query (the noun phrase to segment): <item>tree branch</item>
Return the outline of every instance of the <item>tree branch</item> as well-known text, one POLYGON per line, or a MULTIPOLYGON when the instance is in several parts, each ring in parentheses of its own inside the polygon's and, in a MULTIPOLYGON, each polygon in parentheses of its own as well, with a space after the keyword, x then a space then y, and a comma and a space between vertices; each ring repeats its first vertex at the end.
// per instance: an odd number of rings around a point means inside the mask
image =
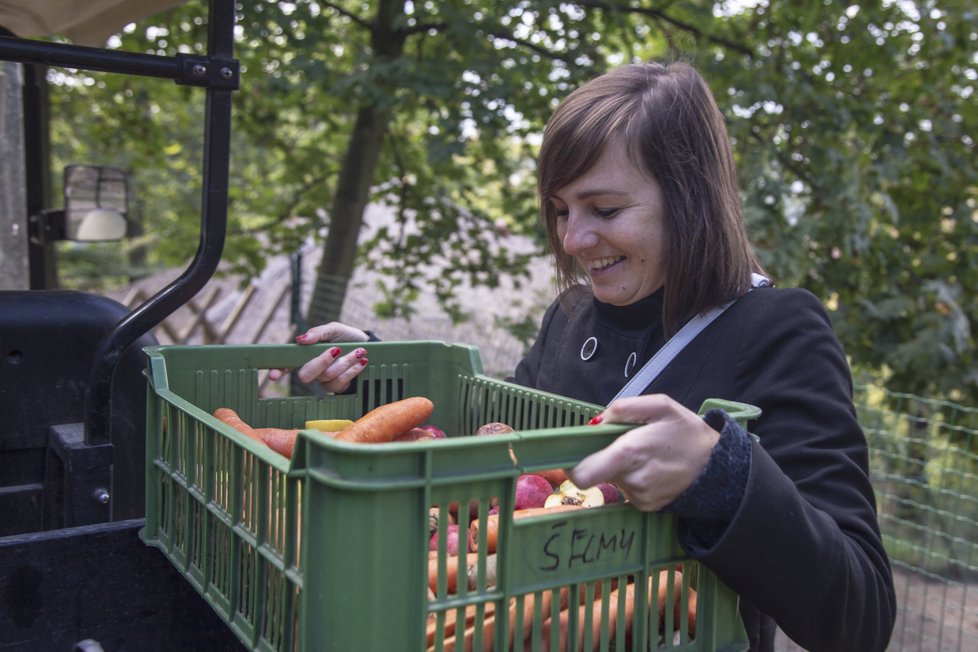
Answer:
POLYGON ((518 38, 511 34, 507 33, 501 33, 490 31, 486 33, 492 37, 498 39, 508 41, 537 53, 552 60, 558 61, 567 62, 567 58, 560 54, 549 50, 526 40, 518 38))
MULTIPOLYGON (((566 58, 557 53, 525 40, 520 39, 509 33, 487 30, 486 34, 491 37, 502 40, 508 41, 542 55, 550 59, 566 62, 566 58)), ((421 23, 398 31, 402 34, 408 36, 433 30, 439 31, 445 29, 450 25, 441 21, 440 23, 421 23)))
POLYGON ((331 8, 339 14, 348 18, 361 27, 368 30, 372 30, 371 24, 355 14, 352 13, 332 2, 322 2, 323 6, 331 8))
POLYGON ((576 4, 585 8, 628 13, 646 16, 662 21, 689 33, 693 34, 700 38, 704 38, 709 42, 722 46, 749 57, 754 55, 753 50, 745 45, 712 35, 704 34, 702 30, 693 25, 674 18, 662 11, 651 7, 622 6, 615 3, 601 0, 577 0, 576 4))

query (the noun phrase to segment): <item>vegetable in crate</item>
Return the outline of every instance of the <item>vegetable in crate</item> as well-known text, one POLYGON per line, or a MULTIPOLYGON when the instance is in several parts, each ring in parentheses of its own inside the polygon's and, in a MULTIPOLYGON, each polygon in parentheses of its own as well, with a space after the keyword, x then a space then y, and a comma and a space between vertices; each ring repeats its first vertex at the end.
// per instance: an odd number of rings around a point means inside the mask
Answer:
POLYGON ((389 442, 410 430, 426 422, 430 417, 434 408, 432 401, 425 397, 410 397, 380 406, 370 411, 339 432, 334 439, 338 441, 369 443, 389 442))
MULTIPOLYGON (((475 621, 476 605, 467 606, 465 628, 461 629, 453 618, 447 619, 445 630, 441 634, 437 631, 435 618, 429 616, 428 639, 428 652, 438 649, 449 650, 463 649, 467 651, 475 650, 477 645, 476 632, 481 629, 482 635, 482 651, 494 650, 496 617, 494 602, 487 602, 485 606, 485 616, 480 629, 475 621), (443 644, 435 645, 436 639, 443 644)), ((510 599, 507 620, 508 624, 507 641, 503 643, 502 649, 511 650, 524 649, 524 644, 516 645, 520 641, 525 641, 530 636, 535 614, 547 614, 551 611, 552 596, 550 591, 543 591, 538 604, 535 594, 526 595, 521 611, 517 609, 516 598, 510 599), (517 622, 522 622, 522 629, 517 633, 516 628, 517 622)), ((456 612, 453 608, 446 613, 450 616, 456 612)))
POLYGON ((545 507, 552 507, 560 505, 578 505, 582 507, 597 507, 605 504, 604 493, 601 488, 596 486, 585 489, 578 488, 571 480, 566 480, 557 490, 548 496, 545 502, 545 507))
POLYGON ((476 430, 475 435, 479 436, 488 435, 502 434, 514 432, 514 429, 508 424, 500 422, 489 422, 481 426, 476 430))
MULTIPOLYGON (((445 545, 448 556, 454 556, 459 554, 460 536, 460 529, 458 524, 450 523, 445 526, 445 545)), ((437 529, 431 536, 429 542, 429 551, 438 551, 440 541, 437 529)))
MULTIPOLYGON (((468 578, 473 567, 477 568, 479 553, 473 552, 468 552, 463 555, 446 555, 445 565, 446 579, 445 577, 446 590, 449 595, 457 592, 458 581, 459 575, 468 578)), ((428 559, 428 586, 433 592, 438 592, 439 566, 439 560, 437 554, 431 554, 428 559)), ((492 570, 487 572, 495 573, 495 564, 493 560, 492 570)))
MULTIPOLYGON (((437 530, 439 522, 440 510, 436 505, 429 508, 428 519, 429 537, 437 530)), ((446 512, 448 520, 448 524, 456 523, 455 516, 451 511, 446 512)))
MULTIPOLYGON (((497 554, 493 553, 486 556, 485 567, 485 588, 489 589, 495 587, 497 574, 497 554)), ((479 578, 478 553, 468 553, 476 556, 476 562, 469 561, 467 571, 467 585, 469 590, 476 590, 478 587, 479 578)))
MULTIPOLYGON (((605 600, 601 600, 597 587, 594 601, 588 607, 582 595, 582 603, 575 607, 565 604, 561 604, 561 611, 556 625, 559 650, 567 650, 572 619, 570 609, 577 608, 577 636, 580 641, 584 639, 585 629, 589 625, 596 650, 600 639, 597 632, 607 631, 611 639, 615 640, 620 617, 625 628, 622 634, 626 641, 630 639, 635 618, 635 607, 637 602, 636 585, 630 581, 624 588, 620 586, 611 590, 605 600), (620 612, 620 594, 624 590, 624 612, 620 612), (602 629, 602 615, 607 608, 607 622, 602 629)), ((657 616, 652 622, 658 623, 658 633, 671 639, 672 632, 664 632, 666 609, 669 605, 669 570, 663 570, 658 573, 657 616)), ((680 625, 680 611, 682 607, 682 573, 673 572, 672 596, 673 624, 677 629, 680 625)), ((688 632, 690 637, 695 636, 696 608, 695 590, 688 587, 688 632)), ((551 617, 543 622, 543 650, 549 650, 554 636, 554 621, 551 617)), ((648 588, 650 595, 655 584, 654 577, 649 579, 648 588)))
POLYGON ((304 425, 305 429, 312 429, 324 432, 337 432, 352 424, 352 420, 346 419, 318 419, 314 420, 307 420, 304 425))
POLYGON ((428 429, 417 427, 413 428, 391 440, 393 442, 408 442, 430 440, 436 439, 428 429))
POLYGON ((624 494, 618 486, 608 482, 600 482, 595 486, 603 493, 604 503, 607 504, 614 504, 624 502, 625 498, 624 494))
MULTIPOLYGON (((429 614, 426 627, 427 649, 430 652, 434 649, 436 639, 445 643, 438 648, 449 652, 455 649, 454 644, 456 632, 463 635, 471 632, 476 620, 476 616, 480 613, 487 620, 493 616, 495 609, 495 603, 491 602, 482 605, 468 605, 463 612, 463 618, 462 622, 457 622, 458 612, 455 608, 445 612, 443 625, 439 631, 438 618, 435 614, 429 614)), ((465 649, 472 650, 471 644, 465 649)))
POLYGON ((233 409, 225 407, 219 407, 213 413, 214 416, 224 423, 230 426, 239 432, 254 440, 264 443, 261 437, 255 432, 253 428, 244 421, 233 409))
MULTIPOLYGON (((571 511, 585 509, 579 505, 559 505, 554 507, 528 508, 512 512, 512 519, 517 520, 528 517, 552 514, 562 511, 571 511)), ((485 520, 485 533, 487 550, 489 554, 496 552, 497 546, 500 513, 488 514, 485 520)), ((483 528, 481 520, 477 519, 470 523, 468 531, 468 551, 478 551, 480 532, 483 528)))
POLYGON ((430 432, 433 439, 444 439, 448 437, 445 431, 437 426, 430 424, 426 424, 419 427, 430 432))
POLYGON ((562 483, 568 479, 566 472, 562 469, 550 469, 546 470, 538 471, 533 472, 548 480, 554 489, 558 488, 562 483))
POLYGON ((248 424, 232 409, 225 407, 219 407, 212 413, 215 417, 251 438, 261 442, 277 453, 287 458, 291 458, 299 429, 288 429, 268 427, 262 428, 253 428, 248 424))
POLYGON ((447 438, 446 434, 442 429, 430 424, 426 424, 418 427, 413 428, 392 440, 392 441, 397 442, 424 441, 430 440, 443 439, 447 438))
POLYGON ((256 433, 260 436, 263 442, 271 449, 287 458, 291 458, 294 450, 295 444, 298 434, 298 429, 287 429, 267 427, 254 429, 256 433))
POLYGON ((549 482, 540 475, 532 474, 523 474, 518 477, 516 481, 514 508, 518 510, 527 508, 538 507, 544 507, 547 500, 552 492, 552 488, 549 482))

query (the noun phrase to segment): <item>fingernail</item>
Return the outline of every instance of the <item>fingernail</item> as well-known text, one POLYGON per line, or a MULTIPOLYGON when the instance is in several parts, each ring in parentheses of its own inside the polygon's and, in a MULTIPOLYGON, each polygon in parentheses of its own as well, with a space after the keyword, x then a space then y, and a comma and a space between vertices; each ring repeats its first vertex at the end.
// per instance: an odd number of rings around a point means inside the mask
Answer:
POLYGON ((338 347, 334 347, 329 350, 331 356, 335 358, 339 356, 342 350, 338 347))
POLYGON ((362 347, 357 349, 354 353, 355 357, 361 359, 365 358, 366 354, 366 350, 362 347))
POLYGON ((296 336, 295 339, 297 342, 301 342, 305 341, 309 339, 309 335, 304 333, 296 336))
POLYGON ((365 366, 368 362, 368 359, 364 357, 359 360, 361 366, 365 366))
POLYGON ((588 423, 588 425, 597 425, 603 422, 603 415, 599 414, 590 419, 588 423))

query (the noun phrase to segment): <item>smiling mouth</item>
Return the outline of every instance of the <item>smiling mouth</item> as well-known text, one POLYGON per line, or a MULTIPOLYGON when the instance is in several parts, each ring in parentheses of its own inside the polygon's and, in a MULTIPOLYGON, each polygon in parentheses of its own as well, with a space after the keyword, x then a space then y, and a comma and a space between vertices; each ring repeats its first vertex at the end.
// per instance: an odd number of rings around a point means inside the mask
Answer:
POLYGON ((614 257, 606 257, 593 260, 588 262, 587 266, 588 272, 598 272, 611 266, 625 258, 624 256, 618 256, 614 257))

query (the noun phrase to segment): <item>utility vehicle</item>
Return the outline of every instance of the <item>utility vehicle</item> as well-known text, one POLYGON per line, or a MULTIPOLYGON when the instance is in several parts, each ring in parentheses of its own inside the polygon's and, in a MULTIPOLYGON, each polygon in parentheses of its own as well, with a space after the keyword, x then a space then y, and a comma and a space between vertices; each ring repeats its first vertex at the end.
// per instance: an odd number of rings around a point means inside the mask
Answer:
POLYGON ((241 650, 241 643, 162 554, 138 539, 144 515, 146 382, 144 346, 155 343, 151 330, 196 294, 214 273, 222 254, 226 230, 231 98, 239 83, 238 62, 233 58, 234 0, 211 0, 208 9, 208 49, 206 54, 152 55, 21 36, 13 27, 31 16, 55 24, 73 12, 90 16, 102 6, 113 16, 90 19, 88 27, 106 28, 100 20, 115 20, 118 27, 180 0, 122 0, 105 3, 16 0, 0 4, 0 65, 4 65, 3 170, 5 226, 16 235, 23 228, 28 238, 4 241, 3 257, 29 259, 29 288, 0 289, 0 650, 46 651, 51 650, 241 650), (47 181, 45 71, 52 66, 160 78, 197 87, 206 106, 199 248, 188 268, 176 281, 132 311, 109 299, 86 293, 49 289, 51 246, 56 238, 98 238, 82 220, 95 220, 119 236, 120 211, 107 206, 126 182, 115 171, 97 166, 72 170, 64 209, 51 210, 45 203, 47 181), (76 182, 90 192, 77 191, 76 182))

